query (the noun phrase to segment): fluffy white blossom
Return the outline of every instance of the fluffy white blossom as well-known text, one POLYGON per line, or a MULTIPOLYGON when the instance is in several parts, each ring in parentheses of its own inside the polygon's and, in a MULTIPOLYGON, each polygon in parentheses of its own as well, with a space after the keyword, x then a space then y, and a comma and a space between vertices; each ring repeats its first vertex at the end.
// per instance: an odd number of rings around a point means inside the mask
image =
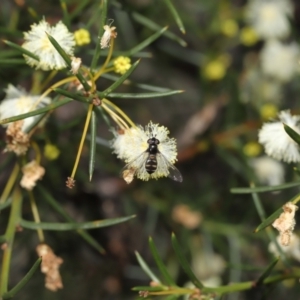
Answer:
MULTIPOLYGON (((296 234, 292 233, 290 241, 290 244, 286 246, 281 245, 280 240, 280 236, 277 236, 277 242, 282 251, 289 257, 290 257, 300 262, 300 239, 296 234)), ((269 252, 270 252, 276 256, 279 256, 280 254, 275 244, 276 243, 271 242, 269 245, 269 252)))
POLYGON ((117 157, 123 160, 127 163, 122 174, 127 183, 131 182, 134 176, 136 176, 141 179, 147 181, 152 178, 168 177, 168 176, 174 180, 183 181, 180 173, 173 165, 176 161, 177 153, 176 142, 174 138, 168 138, 169 130, 165 127, 151 122, 144 128, 141 126, 132 127, 127 129, 123 129, 117 132, 114 132, 115 137, 112 142, 113 152, 117 154, 117 157), (151 139, 154 138, 158 140, 157 149, 158 151, 156 156, 157 164, 157 168, 151 175, 146 169, 146 161, 149 156, 148 147, 149 149, 149 139, 151 139))
POLYGON ((300 56, 300 50, 299 46, 295 43, 288 44, 284 44, 277 40, 269 40, 264 46, 264 47, 260 53, 260 57, 262 70, 264 74, 271 77, 283 82, 289 81, 296 74, 299 69, 298 63, 300 56))
POLYGON ((267 184, 271 186, 278 185, 282 184, 284 180, 284 169, 283 164, 267 156, 263 156, 261 157, 252 159, 250 163, 251 164, 258 179, 262 184, 267 184))
POLYGON ((281 111, 278 116, 279 116, 279 121, 272 122, 264 124, 260 130, 258 135, 260 143, 264 146, 266 154, 278 160, 281 160, 289 163, 294 162, 300 162, 300 158, 299 147, 297 143, 284 131, 283 123, 289 126, 295 131, 300 134, 300 129, 298 125, 299 119, 300 121, 300 116, 292 116, 289 111, 281 111))
MULTIPOLYGON (((9 84, 6 90, 5 88, 6 95, 4 99, 0 104, 0 120, 26 113, 43 107, 51 103, 51 98, 46 97, 39 101, 40 95, 31 95, 27 93, 24 89, 15 87, 11 84, 9 84)), ((40 116, 34 116, 24 119, 22 126, 22 131, 25 132, 40 116)), ((9 124, 5 124, 2 126, 6 126, 9 124)))
POLYGON ((73 56, 74 49, 75 43, 74 35, 68 31, 68 29, 60 20, 55 26, 51 26, 43 19, 37 24, 33 24, 30 31, 24 33, 24 37, 25 43, 21 46, 25 49, 31 52, 39 57, 39 61, 32 58, 26 55, 24 55, 26 61, 29 65, 38 69, 46 70, 61 69, 67 66, 63 58, 51 43, 48 38, 47 34, 51 35, 58 43, 61 47, 68 55, 73 56))
POLYGON ((291 1, 287 0, 250 0, 246 8, 246 18, 247 20, 255 30, 258 36, 263 39, 284 38, 288 36, 291 30, 289 20, 291 17, 294 9, 291 1))

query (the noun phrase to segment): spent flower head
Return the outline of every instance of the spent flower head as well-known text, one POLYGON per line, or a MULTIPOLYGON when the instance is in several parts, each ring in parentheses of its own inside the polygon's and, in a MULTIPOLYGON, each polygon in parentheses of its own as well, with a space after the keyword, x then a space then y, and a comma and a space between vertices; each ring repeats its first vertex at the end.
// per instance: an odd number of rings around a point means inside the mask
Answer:
POLYGON ((73 75, 76 75, 77 74, 80 67, 82 63, 82 62, 81 58, 77 57, 72 57, 71 60, 71 70, 70 70, 73 75))
POLYGON ((177 181, 183 181, 179 171, 173 166, 177 159, 177 153, 176 142, 174 138, 169 138, 169 130, 165 127, 151 122, 144 128, 140 126, 122 129, 118 132, 114 132, 115 137, 111 143, 113 150, 113 152, 117 154, 117 157, 123 160, 127 163, 122 174, 124 179, 129 183, 131 182, 134 176, 142 180, 148 181, 150 179, 157 179, 161 177, 166 177, 168 176, 177 181), (157 151, 154 155, 156 160, 153 164, 157 165, 155 170, 149 171, 146 167, 146 162, 150 156, 149 148, 153 138, 156 144, 157 151))
POLYGON ((282 206, 283 212, 273 223, 272 226, 275 228, 279 231, 280 240, 280 244, 284 246, 288 246, 290 243, 293 231, 296 223, 295 218, 295 212, 298 210, 298 206, 297 206, 291 202, 289 202, 282 206))
POLYGON ((265 123, 260 130, 258 135, 259 141, 264 147, 266 154, 278 160, 281 160, 289 163, 294 162, 300 162, 300 158, 299 147, 297 143, 284 131, 283 123, 289 126, 295 131, 300 134, 300 129, 298 125, 299 119, 300 121, 300 116, 292 116, 289 110, 286 111, 281 111, 278 115, 280 121, 265 123))
POLYGON ((20 185, 25 189, 26 189, 30 191, 35 187, 37 180, 41 180, 45 173, 45 169, 36 162, 38 161, 33 160, 25 165, 22 169, 23 176, 21 180, 20 185))
POLYGON ((5 152, 14 152, 17 156, 22 155, 26 153, 29 147, 30 136, 26 133, 23 132, 22 129, 24 121, 20 120, 9 124, 6 131, 6 145, 5 152))
POLYGON ((104 49, 109 47, 110 46, 110 42, 112 38, 116 38, 117 36, 117 32, 115 31, 116 27, 111 27, 108 25, 106 25, 102 28, 104 28, 104 32, 102 36, 100 41, 100 45, 101 49, 104 49))
POLYGON ((39 57, 39 60, 36 60, 26 55, 24 55, 26 62, 31 66, 37 69, 48 70, 57 70, 65 68, 67 65, 62 57, 52 44, 49 39, 47 35, 48 34, 54 38, 61 47, 68 55, 73 56, 75 44, 74 35, 68 31, 68 28, 60 21, 54 26, 52 26, 43 19, 37 24, 31 25, 31 30, 24 33, 24 37, 25 43, 21 46, 27 50, 39 57))
POLYGON ((36 250, 39 257, 42 257, 41 270, 41 272, 45 274, 45 287, 50 290, 52 291, 56 291, 63 288, 63 285, 60 273, 59 272, 60 265, 63 263, 63 259, 55 255, 55 254, 51 248, 46 244, 41 244, 37 246, 36 250))

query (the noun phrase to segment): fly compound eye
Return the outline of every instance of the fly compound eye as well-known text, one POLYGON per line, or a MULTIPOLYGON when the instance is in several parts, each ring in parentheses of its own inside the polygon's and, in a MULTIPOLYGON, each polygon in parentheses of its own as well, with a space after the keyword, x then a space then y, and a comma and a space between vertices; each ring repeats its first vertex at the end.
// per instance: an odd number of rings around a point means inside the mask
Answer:
POLYGON ((160 141, 157 139, 155 139, 155 143, 156 145, 160 144, 160 141))

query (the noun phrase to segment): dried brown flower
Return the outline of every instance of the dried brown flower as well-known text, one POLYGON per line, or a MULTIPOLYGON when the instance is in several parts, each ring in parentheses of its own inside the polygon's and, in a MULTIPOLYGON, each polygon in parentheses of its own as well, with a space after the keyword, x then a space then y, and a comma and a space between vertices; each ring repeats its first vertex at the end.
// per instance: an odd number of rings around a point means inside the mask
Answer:
POLYGON ((10 152, 15 152, 16 155, 22 155, 26 153, 28 149, 29 145, 29 136, 28 134, 23 132, 22 129, 23 124, 24 120, 20 120, 9 124, 6 131, 6 143, 7 143, 5 151, 10 152))
POLYGON ((174 221, 181 224, 185 227, 189 229, 193 229, 197 227, 198 227, 202 220, 202 216, 200 212, 194 211, 191 210, 190 207, 184 204, 179 204, 174 207, 172 213, 172 217, 174 221))
POLYGON ((75 182, 74 178, 70 177, 68 177, 66 182, 66 186, 71 189, 75 186, 75 182))
POLYGON ((41 272, 45 274, 45 287, 50 290, 52 291, 56 291, 63 288, 61 277, 59 272, 59 268, 63 261, 60 257, 56 256, 52 250, 48 245, 44 244, 39 244, 36 249, 37 253, 41 258, 42 256, 41 272))
POLYGON ((33 161, 32 161, 28 163, 22 168, 23 176, 21 180, 20 185, 24 188, 28 190, 32 190, 35 187, 37 180, 43 179, 42 178, 45 173, 45 169, 38 164, 34 159, 33 161))
POLYGON ((127 170, 124 170, 122 174, 123 178, 126 182, 128 184, 130 184, 133 180, 135 172, 135 169, 131 168, 127 170))
POLYGON ((291 240, 292 232, 296 223, 295 218, 295 213, 298 208, 298 206, 297 206, 291 202, 287 202, 282 208, 283 208, 283 213, 273 222, 272 226, 278 230, 279 231, 280 241, 281 245, 285 246, 289 245, 291 240))

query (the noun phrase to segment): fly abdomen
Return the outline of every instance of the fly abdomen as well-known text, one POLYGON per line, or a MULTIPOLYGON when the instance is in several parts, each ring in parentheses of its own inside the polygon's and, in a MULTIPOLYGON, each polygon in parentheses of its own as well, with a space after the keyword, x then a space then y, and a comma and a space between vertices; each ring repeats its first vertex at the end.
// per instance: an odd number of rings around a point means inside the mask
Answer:
POLYGON ((145 166, 146 171, 150 174, 154 173, 156 170, 157 169, 157 165, 156 154, 149 154, 149 155, 146 161, 145 166))

